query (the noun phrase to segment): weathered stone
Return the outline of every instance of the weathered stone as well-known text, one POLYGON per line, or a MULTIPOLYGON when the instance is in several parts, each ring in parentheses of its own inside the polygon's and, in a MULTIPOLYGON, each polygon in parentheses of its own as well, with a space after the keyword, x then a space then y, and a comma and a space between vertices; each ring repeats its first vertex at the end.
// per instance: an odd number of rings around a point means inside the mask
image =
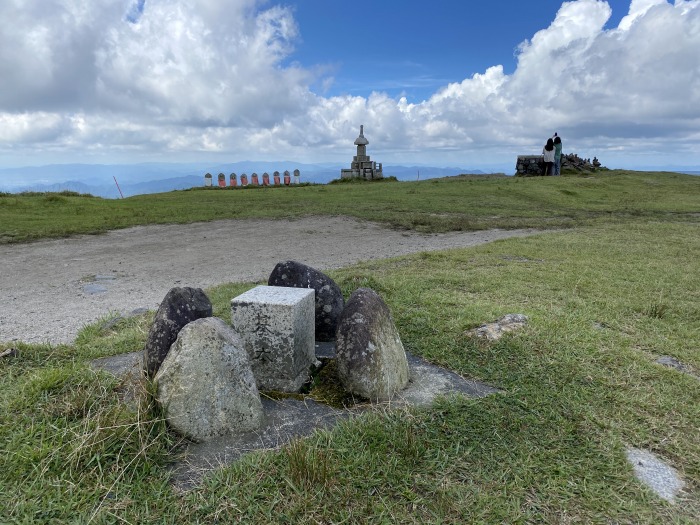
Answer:
POLYGON ((144 351, 144 370, 150 378, 156 373, 178 335, 179 331, 188 323, 197 319, 212 316, 212 305, 209 299, 200 288, 175 287, 168 292, 162 302, 156 314, 147 339, 144 351))
POLYGON ((685 483, 675 469, 649 451, 629 447, 627 450, 627 456, 628 462, 632 465, 635 475, 639 480, 650 488, 655 494, 671 503, 675 503, 677 495, 683 488, 685 483))
POLYGON ((544 163, 543 155, 521 155, 517 157, 516 166, 516 176, 523 176, 527 177, 532 176, 539 176, 544 175, 545 164, 544 163))
POLYGON ((268 285, 273 286, 303 288, 313 289, 315 293, 315 337, 317 341, 334 341, 339 318, 344 308, 344 300, 341 290, 332 279, 321 272, 311 267, 295 261, 285 261, 277 264, 268 278, 268 285))
POLYGON ((336 361, 340 380, 346 391, 372 401, 387 401, 408 384, 409 370, 405 351, 387 305, 375 291, 367 288, 360 288, 352 294, 340 318, 337 333, 336 350, 337 354, 336 361))
POLYGON ((310 378, 310 369, 316 365, 314 338, 314 291, 310 289, 268 286, 259 286, 231 300, 231 316, 233 328, 238 332, 242 339, 250 360, 259 389, 264 391, 297 392, 310 378))
POLYGON ((168 423, 178 432, 197 442, 219 436, 259 429, 263 421, 263 408, 247 354, 240 338, 235 331, 218 318, 211 317, 196 320, 186 325, 181 331, 155 377, 158 400, 162 406, 168 423))
POLYGON ((700 380, 700 375, 696 375, 693 370, 689 365, 685 364, 670 356, 660 356, 655 362, 658 364, 674 369, 697 380, 700 380))
POLYGON ((496 341, 501 338, 504 334, 524 327, 527 323, 528 317, 522 314, 507 314, 496 321, 496 322, 484 324, 475 329, 467 331, 467 334, 491 341, 496 341))

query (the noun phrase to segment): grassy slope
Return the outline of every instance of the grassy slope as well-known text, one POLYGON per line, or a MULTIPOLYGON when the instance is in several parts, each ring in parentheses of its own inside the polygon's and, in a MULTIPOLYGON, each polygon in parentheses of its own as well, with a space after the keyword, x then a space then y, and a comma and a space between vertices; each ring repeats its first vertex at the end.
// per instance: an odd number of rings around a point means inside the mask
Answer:
POLYGON ((637 216, 663 217, 670 213, 682 214, 697 211, 697 196, 700 192, 700 177, 676 174, 653 174, 618 171, 600 173, 594 178, 581 177, 543 178, 472 177, 440 179, 418 182, 324 185, 296 187, 232 189, 205 188, 112 200, 54 194, 22 195, 0 194, 0 243, 18 242, 47 237, 59 237, 79 233, 97 233, 112 229, 152 223, 182 223, 229 218, 294 217, 309 215, 346 215, 383 222, 396 227, 430 231, 473 230, 489 228, 564 227, 586 223, 618 221, 637 216))
MULTIPOLYGON (((423 254, 359 265, 331 273, 347 294, 359 286, 371 286, 389 303, 406 348, 462 374, 500 386, 504 393, 481 400, 446 399, 427 410, 371 414, 272 453, 256 454, 216 474, 204 486, 185 495, 174 494, 167 482, 168 452, 174 441, 152 408, 136 413, 117 404, 114 381, 86 370, 86 359, 141 348, 148 328, 149 316, 127 320, 105 331, 97 325, 86 328, 73 347, 19 346, 20 356, 1 363, 0 387, 0 515, 27 522, 116 521, 139 522, 350 523, 697 523, 700 512, 700 381, 652 363, 658 355, 671 355, 700 371, 700 243, 696 179, 682 179, 690 185, 673 191, 675 202, 665 202, 661 195, 632 214, 623 209, 607 212, 615 221, 588 220, 585 209, 578 211, 588 224, 569 232, 502 241, 475 248, 423 254), (677 467, 688 484, 684 500, 672 507, 635 482, 624 455, 626 445, 653 450, 677 467), (510 312, 523 312, 530 317, 529 327, 494 344, 483 344, 464 335, 467 329, 510 312)), ((567 187, 537 178, 520 184, 531 191, 530 212, 534 215, 567 187)), ((668 176, 642 175, 636 180, 623 175, 605 185, 619 184, 617 200, 639 193, 637 183, 667 188, 668 176)), ((228 301, 253 283, 222 286, 208 291, 218 316, 228 319, 228 301)))

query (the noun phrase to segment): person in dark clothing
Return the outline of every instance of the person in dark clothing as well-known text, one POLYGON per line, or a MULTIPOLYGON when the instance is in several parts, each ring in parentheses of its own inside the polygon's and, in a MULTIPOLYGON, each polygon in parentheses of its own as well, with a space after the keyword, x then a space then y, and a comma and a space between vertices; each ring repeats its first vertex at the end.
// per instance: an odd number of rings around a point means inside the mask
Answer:
POLYGON ((554 159, 554 176, 561 176, 561 163, 562 149, 563 145, 560 137, 555 133, 553 140, 555 150, 554 159))

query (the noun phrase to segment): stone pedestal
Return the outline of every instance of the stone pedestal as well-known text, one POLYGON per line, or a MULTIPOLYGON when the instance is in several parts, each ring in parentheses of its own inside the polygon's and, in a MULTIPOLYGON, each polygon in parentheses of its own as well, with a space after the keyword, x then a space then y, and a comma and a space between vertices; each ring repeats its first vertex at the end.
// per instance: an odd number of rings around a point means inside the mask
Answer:
POLYGON ((517 157, 516 168, 516 176, 522 176, 526 177, 531 176, 540 176, 544 175, 545 165, 543 155, 520 155, 517 157))
POLYGON ((258 389, 264 391, 298 392, 310 376, 310 368, 316 364, 315 351, 315 293, 313 289, 267 286, 259 286, 231 300, 231 319, 234 330, 240 335, 251 362, 258 389))

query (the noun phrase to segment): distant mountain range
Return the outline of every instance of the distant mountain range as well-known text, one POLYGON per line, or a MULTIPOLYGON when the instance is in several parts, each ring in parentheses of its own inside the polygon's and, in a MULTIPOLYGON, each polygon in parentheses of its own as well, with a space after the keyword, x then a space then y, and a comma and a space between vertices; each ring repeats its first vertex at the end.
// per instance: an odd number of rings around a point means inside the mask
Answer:
MULTIPOLYGON (((206 166, 200 164, 152 163, 121 165, 81 164, 62 164, 42 166, 0 169, 0 191, 15 193, 27 191, 46 192, 73 191, 108 198, 120 198, 120 190, 124 197, 136 195, 180 190, 204 185, 204 175, 210 172, 216 185, 218 173, 225 173, 227 182, 231 173, 250 175, 255 172, 261 176, 265 171, 272 176, 273 172, 300 169, 301 181, 324 184, 340 177, 341 164, 309 164, 290 162, 244 161, 234 163, 206 166)), ((422 166, 397 166, 383 165, 384 176, 393 176, 402 181, 427 179, 466 174, 485 174, 482 170, 453 167, 446 168, 422 166)))

